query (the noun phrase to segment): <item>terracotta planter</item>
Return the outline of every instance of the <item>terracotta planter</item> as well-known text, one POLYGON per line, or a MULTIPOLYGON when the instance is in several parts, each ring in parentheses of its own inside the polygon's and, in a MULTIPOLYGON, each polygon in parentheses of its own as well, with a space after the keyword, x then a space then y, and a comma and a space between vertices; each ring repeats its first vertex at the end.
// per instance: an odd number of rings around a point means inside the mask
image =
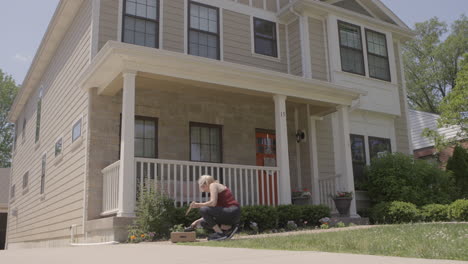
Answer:
POLYGON ((339 197, 333 199, 335 204, 335 206, 340 214, 340 216, 349 216, 349 211, 351 202, 353 198, 351 197, 339 197))

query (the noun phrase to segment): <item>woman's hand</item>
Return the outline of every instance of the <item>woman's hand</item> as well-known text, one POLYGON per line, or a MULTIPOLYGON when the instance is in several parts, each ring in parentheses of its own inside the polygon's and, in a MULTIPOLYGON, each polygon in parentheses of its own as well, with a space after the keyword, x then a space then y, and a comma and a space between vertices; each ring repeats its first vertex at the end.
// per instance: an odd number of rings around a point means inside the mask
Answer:
POLYGON ((199 208, 202 207, 198 204, 200 203, 197 203, 194 201, 190 204, 190 208, 199 208))

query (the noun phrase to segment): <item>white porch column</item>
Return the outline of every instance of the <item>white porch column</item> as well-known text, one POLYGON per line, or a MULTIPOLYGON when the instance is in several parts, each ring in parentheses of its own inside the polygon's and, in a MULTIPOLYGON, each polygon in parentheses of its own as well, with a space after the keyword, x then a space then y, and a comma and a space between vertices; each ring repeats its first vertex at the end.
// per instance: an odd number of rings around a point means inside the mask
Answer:
POLYGON ((287 131, 286 108, 286 96, 282 95, 274 95, 275 111, 276 140, 277 165, 280 169, 279 186, 279 190, 280 198, 279 200, 280 204, 291 204, 291 195, 290 172, 289 159, 288 144, 287 131))
POLYGON ((309 135, 309 151, 310 163, 312 175, 312 198, 313 204, 317 205, 320 204, 320 198, 319 179, 318 160, 317 141, 316 120, 320 120, 320 118, 314 116, 310 116, 308 111, 309 135))
POLYGON ((358 217, 356 210, 356 197, 354 186, 354 180, 352 162, 351 151, 350 136, 349 113, 349 106, 341 106, 337 108, 338 126, 337 124, 338 134, 337 132, 338 137, 336 140, 339 160, 334 161, 339 163, 338 169, 340 170, 336 172, 341 176, 338 179, 338 191, 342 191, 353 192, 353 199, 351 203, 350 210, 350 217, 358 217))
POLYGON ((120 167, 119 174, 119 191, 118 210, 117 217, 134 217, 135 215, 134 211, 136 200, 136 179, 134 167, 134 139, 135 117, 135 84, 136 72, 124 72, 123 76, 122 121, 121 130, 120 167))

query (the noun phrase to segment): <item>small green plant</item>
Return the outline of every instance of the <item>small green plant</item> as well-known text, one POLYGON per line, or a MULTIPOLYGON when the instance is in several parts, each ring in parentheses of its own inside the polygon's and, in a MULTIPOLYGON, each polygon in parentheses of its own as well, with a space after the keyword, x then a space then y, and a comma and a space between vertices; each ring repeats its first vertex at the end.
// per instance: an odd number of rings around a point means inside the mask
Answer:
POLYGON ((349 223, 348 226, 348 227, 352 227, 357 225, 353 223, 349 223))
POLYGON ((288 221, 286 227, 286 228, 288 231, 292 231, 297 230, 298 226, 297 225, 294 221, 288 221))
POLYGON ((182 224, 178 224, 180 225, 175 225, 169 230, 172 232, 183 232, 184 230, 184 225, 182 224))
POLYGON ((337 228, 341 228, 346 227, 346 224, 340 221, 340 223, 339 221, 336 225, 337 228))
POLYGON ((464 199, 461 199, 454 202, 449 206, 448 213, 449 218, 458 221, 468 221, 468 200, 464 199))
POLYGON ((329 229, 329 224, 327 223, 320 225, 320 228, 323 229, 329 229))

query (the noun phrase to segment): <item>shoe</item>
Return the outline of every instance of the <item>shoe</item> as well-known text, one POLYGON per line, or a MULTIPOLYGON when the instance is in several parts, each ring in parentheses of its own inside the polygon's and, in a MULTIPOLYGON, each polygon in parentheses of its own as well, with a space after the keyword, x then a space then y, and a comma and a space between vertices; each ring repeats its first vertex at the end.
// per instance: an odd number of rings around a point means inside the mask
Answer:
POLYGON ((231 239, 238 230, 239 229, 239 225, 237 224, 233 226, 232 225, 231 229, 227 230, 225 233, 226 237, 227 235, 226 239, 231 239))
POLYGON ((184 232, 192 232, 196 230, 194 227, 190 226, 185 228, 184 227, 184 232))
POLYGON ((227 239, 227 236, 223 233, 215 233, 211 234, 208 238, 209 241, 219 241, 227 239))

